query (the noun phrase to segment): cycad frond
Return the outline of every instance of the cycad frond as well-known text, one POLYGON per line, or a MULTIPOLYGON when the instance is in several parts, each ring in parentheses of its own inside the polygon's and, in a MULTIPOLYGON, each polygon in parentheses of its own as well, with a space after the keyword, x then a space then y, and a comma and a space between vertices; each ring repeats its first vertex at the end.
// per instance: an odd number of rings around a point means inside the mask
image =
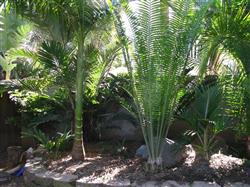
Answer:
POLYGON ((137 13, 129 13, 129 18, 134 36, 135 59, 136 63, 135 67, 136 71, 134 89, 134 96, 136 99, 141 123, 144 136, 149 152, 149 162, 153 165, 157 165, 161 164, 161 158, 163 143, 173 118, 173 114, 176 106, 178 91, 179 91, 183 73, 187 61, 190 48, 193 42, 201 28, 201 24, 205 11, 197 12, 194 9, 194 3, 190 0, 172 1, 167 3, 160 0, 147 0, 139 2, 139 8, 137 13), (170 15, 169 7, 173 7, 170 15))

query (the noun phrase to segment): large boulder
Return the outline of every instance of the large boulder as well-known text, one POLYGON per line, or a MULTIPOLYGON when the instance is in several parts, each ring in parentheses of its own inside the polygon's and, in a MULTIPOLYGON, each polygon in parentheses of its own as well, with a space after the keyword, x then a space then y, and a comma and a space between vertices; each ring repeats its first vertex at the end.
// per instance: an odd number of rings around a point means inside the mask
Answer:
MULTIPOLYGON (((166 138, 165 142, 164 143, 163 153, 162 154, 163 166, 169 168, 174 167, 182 163, 187 157, 188 156, 187 151, 187 147, 185 146, 183 146, 177 143, 172 140, 166 138)), ((146 145, 143 145, 139 147, 136 152, 136 156, 141 157, 145 159, 147 159, 149 155, 148 156, 148 151, 146 145)))
POLYGON ((106 114, 105 117, 100 125, 100 130, 101 140, 113 140, 120 141, 124 140, 129 141, 141 141, 143 140, 143 136, 141 130, 141 128, 136 118, 132 115, 126 110, 121 108, 118 112, 106 114))
POLYGON ((21 156, 23 152, 23 150, 21 146, 11 146, 7 148, 8 159, 7 162, 7 168, 12 168, 18 165, 21 161, 21 156))
POLYGON ((141 132, 141 130, 139 126, 135 126, 131 121, 120 119, 122 120, 116 120, 112 121, 108 124, 106 124, 102 127, 101 134, 101 139, 104 140, 116 140, 120 141, 126 139, 124 140, 133 141, 141 141, 143 138, 141 132))

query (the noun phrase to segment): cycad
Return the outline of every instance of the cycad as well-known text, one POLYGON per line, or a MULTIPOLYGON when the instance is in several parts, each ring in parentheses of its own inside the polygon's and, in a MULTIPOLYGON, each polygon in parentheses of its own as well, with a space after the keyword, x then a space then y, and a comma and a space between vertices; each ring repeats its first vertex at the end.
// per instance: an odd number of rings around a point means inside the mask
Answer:
MULTIPOLYGON (((224 112, 222 106, 223 100, 222 89, 221 85, 215 83, 215 85, 199 85, 195 87, 192 95, 189 99, 190 103, 183 111, 180 116, 184 120, 187 122, 191 129, 192 135, 195 134, 198 138, 198 143, 194 145, 202 156, 207 159, 209 159, 210 154, 215 144, 215 138, 218 133, 224 130, 226 121, 225 117, 223 113, 224 112)), ((191 133, 187 133, 188 135, 191 133)))
POLYGON ((163 149, 163 144, 173 119, 173 114, 178 100, 177 96, 181 86, 183 71, 187 62, 190 49, 191 46, 201 28, 204 10, 198 12, 194 11, 194 3, 190 0, 172 1, 150 0, 139 1, 139 7, 138 12, 134 14, 129 11, 129 18, 133 32, 134 38, 135 71, 129 71, 133 74, 134 90, 133 95, 137 104, 137 109, 144 137, 149 153, 149 158, 148 162, 154 169, 162 164, 162 160, 161 156, 163 149), (172 13, 169 15, 169 7, 171 7, 172 13))

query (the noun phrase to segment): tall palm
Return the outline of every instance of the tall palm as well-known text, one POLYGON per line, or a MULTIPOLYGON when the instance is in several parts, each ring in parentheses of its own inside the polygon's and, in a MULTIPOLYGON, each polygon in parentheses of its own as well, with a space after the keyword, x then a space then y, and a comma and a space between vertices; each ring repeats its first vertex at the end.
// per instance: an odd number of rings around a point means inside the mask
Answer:
POLYGON ((85 155, 85 152, 83 144, 83 138, 82 125, 83 119, 82 115, 83 91, 83 84, 85 79, 88 72, 88 63, 86 59, 85 50, 85 41, 88 34, 95 25, 96 21, 100 18, 100 16, 105 9, 104 3, 102 1, 74 0, 67 1, 59 0, 49 0, 51 1, 38 0, 34 1, 30 0, 9 0, 7 8, 11 9, 15 8, 16 12, 34 21, 38 24, 44 23, 50 20, 56 21, 59 29, 57 29, 59 38, 63 42, 68 42, 69 39, 75 39, 77 46, 77 61, 76 84, 75 109, 75 136, 74 143, 72 151, 72 159, 84 159, 85 155))
POLYGON ((127 59, 129 67, 128 68, 134 86, 133 93, 137 107, 138 114, 147 148, 149 152, 149 157, 148 162, 152 169, 157 168, 162 165, 162 154, 164 142, 173 119, 173 115, 178 98, 177 96, 181 86, 183 71, 187 63, 189 52, 193 42, 196 38, 201 28, 204 11, 195 11, 194 2, 185 0, 177 1, 149 0, 139 1, 138 12, 134 13, 128 9, 128 15, 133 32, 134 38, 133 40, 134 48, 133 56, 135 56, 135 72, 132 68, 131 61, 127 59), (172 10, 172 15, 167 15, 169 6, 172 10))

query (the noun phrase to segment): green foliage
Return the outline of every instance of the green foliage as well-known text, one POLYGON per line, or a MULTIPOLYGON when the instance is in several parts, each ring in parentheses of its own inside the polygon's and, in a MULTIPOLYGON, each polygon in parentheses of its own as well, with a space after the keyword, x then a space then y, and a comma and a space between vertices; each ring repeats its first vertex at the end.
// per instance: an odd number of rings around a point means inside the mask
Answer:
POLYGON ((194 92, 189 99, 190 99, 190 103, 187 108, 185 108, 181 114, 181 119, 184 119, 188 123, 192 130, 186 133, 186 135, 197 136, 199 143, 194 145, 197 148, 201 155, 208 159, 215 145, 216 141, 215 142, 216 135, 225 129, 228 122, 228 117, 224 115, 223 107, 223 92, 220 85, 216 84, 214 85, 204 85, 198 86, 194 88, 194 92))
POLYGON ((63 93, 66 92, 62 89, 56 89, 55 91, 51 92, 49 88, 50 83, 45 79, 27 79, 21 81, 21 85, 20 88, 9 92, 10 96, 10 99, 17 103, 20 107, 19 106, 19 111, 21 115, 21 119, 17 119, 17 124, 21 126, 25 131, 25 129, 34 128, 38 126, 50 125, 54 128, 61 132, 69 129, 71 120, 73 115, 72 111, 69 109, 71 104, 67 100, 68 96, 63 93), (49 89, 49 93, 47 90, 49 89))
POLYGON ((189 88, 185 96, 181 100, 180 105, 178 109, 178 113, 180 118, 187 122, 191 130, 184 135, 186 135, 198 138, 198 142, 199 143, 195 142, 196 146, 200 150, 202 155, 208 158, 216 144, 216 136, 223 131, 229 128, 237 131, 240 136, 243 135, 246 126, 245 125, 246 114, 244 104, 244 89, 243 85, 245 78, 244 74, 238 74, 234 75, 224 75, 219 77, 215 76, 210 76, 206 77, 204 81, 193 85, 188 85, 192 89, 189 88))
MULTIPOLYGON (((134 105, 133 100, 130 94, 131 90, 131 83, 129 78, 127 74, 123 74, 117 75, 108 74, 108 76, 105 76, 99 85, 96 91, 96 95, 90 98, 89 95, 84 94, 84 111, 87 117, 88 122, 88 129, 85 128, 86 138, 91 139, 98 139, 100 136, 100 124, 104 123, 104 121, 118 119, 127 119, 132 121, 135 120, 136 114, 133 118, 131 115, 121 116, 119 112, 111 112, 110 114, 110 109, 115 109, 111 106, 124 107, 130 111, 134 112, 134 108, 130 107, 134 105), (94 134, 88 133, 90 131, 94 134)), ((85 92, 89 91, 86 87, 85 92)))
POLYGON ((238 67, 238 72, 226 72, 226 74, 231 74, 232 76, 227 75, 222 77, 223 81, 225 84, 223 94, 226 99, 225 108, 225 112, 234 119, 233 123, 237 124, 234 128, 238 134, 240 136, 249 134, 250 130, 249 122, 250 122, 250 111, 248 87, 249 83, 248 79, 250 70, 249 52, 250 48, 250 25, 249 2, 244 0, 242 1, 228 1, 230 0, 223 1, 215 0, 213 5, 210 9, 210 13, 206 16, 207 26, 200 40, 200 42, 203 47, 201 52, 202 59, 201 67, 205 70, 211 66, 216 66, 217 61, 213 59, 214 54, 223 53, 232 58, 234 58, 238 67))
POLYGON ((103 104, 113 100, 114 101, 120 102, 122 97, 123 98, 129 99, 130 95, 129 94, 132 90, 131 83, 127 74, 121 74, 116 76, 111 74, 109 74, 109 76, 104 79, 101 83, 98 88, 98 98, 97 96, 98 102, 103 103, 103 104))
POLYGON ((162 161, 161 156, 163 148, 163 144, 169 128, 172 123, 174 111, 176 106, 178 94, 183 80, 182 77, 186 66, 191 45, 202 28, 202 23, 205 12, 205 8, 195 12, 193 1, 171 1, 167 2, 158 0, 154 1, 145 1, 140 1, 138 12, 134 14, 129 9, 129 18, 134 36, 134 41, 135 71, 128 67, 133 83, 133 90, 132 94, 135 100, 137 110, 145 140, 149 153, 149 163, 153 169, 161 165, 162 161), (171 17, 168 13, 170 6, 173 11, 171 17))
POLYGON ((246 123, 246 117, 245 100, 245 96, 244 92, 245 88, 244 87, 245 77, 244 73, 240 72, 235 75, 225 75, 220 77, 220 80, 223 84, 223 97, 224 101, 223 106, 224 104, 224 111, 226 115, 230 117, 230 124, 228 125, 233 125, 232 127, 237 131, 240 136, 243 135, 243 134, 245 130, 243 130, 246 123))
POLYGON ((228 1, 230 0, 223 1, 215 0, 213 5, 211 6, 209 14, 207 16, 207 26, 200 40, 200 44, 206 47, 203 47, 203 57, 202 59, 203 67, 207 67, 209 63, 213 63, 212 57, 215 51, 221 51, 228 52, 236 58, 240 60, 244 68, 247 73, 249 72, 249 57, 250 57, 248 52, 250 48, 250 31, 250 15, 247 6, 247 1, 228 1))
MULTIPOLYGON (((18 54, 32 58, 34 62, 38 62, 40 71, 37 76, 32 76, 32 78, 45 80, 48 84, 34 92, 40 95, 52 97, 55 103, 59 104, 62 97, 64 102, 66 97, 70 102, 71 106, 67 108, 75 111, 75 140, 78 142, 82 141, 82 123, 83 95, 88 98, 93 98, 96 96, 96 90, 105 74, 110 69, 110 65, 114 60, 119 49, 118 45, 106 39, 111 45, 106 48, 98 44, 104 43, 103 37, 98 37, 91 33, 95 30, 99 32, 105 27, 104 23, 108 20, 102 19, 107 14, 105 1, 91 1, 71 0, 66 2, 62 1, 32 1, 17 0, 13 1, 5 1, 5 11, 13 11, 33 22, 48 35, 38 50, 38 54, 33 56, 32 52, 20 50, 13 54, 18 54)), ((78 153, 84 152, 77 149, 78 153)), ((92 103, 96 100, 92 99, 92 103)))
POLYGON ((49 138, 45 133, 40 130, 36 128, 31 129, 33 130, 28 130, 23 132, 22 135, 25 137, 32 137, 36 140, 49 152, 55 152, 57 155, 59 151, 64 151, 68 149, 71 141, 72 141, 73 137, 73 136, 70 131, 68 132, 62 133, 58 133, 57 136, 53 137, 54 138, 49 138))
POLYGON ((6 73, 6 79, 10 79, 10 74, 16 65, 16 64, 12 63, 17 59, 10 54, 10 51, 14 49, 14 48, 21 47, 27 37, 29 32, 31 31, 32 25, 26 22, 12 12, 8 13, 6 13, 3 11, 1 11, 0 18, 0 53, 1 51, 0 60, 0 65, 6 73))

